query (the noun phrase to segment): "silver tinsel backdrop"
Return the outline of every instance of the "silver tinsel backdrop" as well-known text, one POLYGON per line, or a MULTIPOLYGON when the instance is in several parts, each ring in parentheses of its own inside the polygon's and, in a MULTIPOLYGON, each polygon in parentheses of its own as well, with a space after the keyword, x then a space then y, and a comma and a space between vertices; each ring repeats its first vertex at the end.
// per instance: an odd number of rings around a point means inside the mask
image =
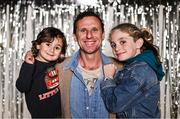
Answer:
POLYGON ((105 24, 105 30, 106 36, 102 46, 103 52, 112 57, 111 49, 107 40, 108 34, 111 28, 119 23, 128 22, 133 23, 140 27, 149 28, 152 32, 155 39, 154 44, 159 46, 163 64, 163 67, 166 74, 164 78, 161 82, 161 93, 160 102, 161 118, 180 118, 180 2, 174 0, 173 4, 155 4, 157 5, 149 4, 150 5, 136 4, 122 3, 121 0, 108 0, 108 4, 103 4, 103 0, 99 0, 89 6, 87 1, 83 4, 77 1, 64 3, 62 2, 47 2, 40 5, 35 4, 35 2, 26 0, 18 0, 17 3, 4 4, 0 5, 0 118, 26 118, 30 117, 24 99, 24 95, 17 91, 15 84, 23 59, 24 53, 31 48, 31 41, 35 39, 40 30, 48 26, 53 26, 61 29, 66 35, 68 43, 68 47, 67 56, 71 56, 73 52, 77 50, 78 47, 72 36, 74 17, 80 12, 88 8, 92 8, 96 11, 100 12, 105 24))

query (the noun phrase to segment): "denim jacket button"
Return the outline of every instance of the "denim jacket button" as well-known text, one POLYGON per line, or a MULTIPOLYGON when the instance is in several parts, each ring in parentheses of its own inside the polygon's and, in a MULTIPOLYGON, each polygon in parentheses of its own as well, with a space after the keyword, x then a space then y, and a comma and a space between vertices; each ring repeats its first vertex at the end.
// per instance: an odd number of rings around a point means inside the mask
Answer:
POLYGON ((87 111, 89 108, 90 107, 86 107, 87 111))

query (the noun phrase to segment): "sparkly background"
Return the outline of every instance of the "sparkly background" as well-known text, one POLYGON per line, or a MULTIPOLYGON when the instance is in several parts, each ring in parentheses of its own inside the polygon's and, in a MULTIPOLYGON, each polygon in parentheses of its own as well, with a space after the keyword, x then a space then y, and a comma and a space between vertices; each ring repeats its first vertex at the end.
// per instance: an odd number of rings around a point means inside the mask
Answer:
POLYGON ((18 76, 20 67, 23 59, 23 55, 31 46, 31 41, 35 39, 40 30, 48 26, 53 26, 61 29, 66 35, 68 43, 68 47, 67 56, 71 56, 73 52, 77 50, 78 47, 72 36, 74 16, 80 12, 88 8, 92 8, 96 11, 100 12, 105 24, 105 30, 106 36, 102 46, 102 51, 108 55, 112 56, 111 49, 107 40, 108 33, 111 28, 119 23, 128 22, 136 24, 137 26, 151 29, 155 39, 154 44, 159 46, 163 64, 166 75, 161 82, 161 97, 160 101, 161 117, 164 118, 180 118, 180 4, 179 0, 171 0, 171 2, 159 3, 141 0, 138 4, 136 0, 131 3, 118 0, 106 0, 106 2, 102 0, 97 0, 96 3, 89 5, 77 1, 73 1, 69 0, 65 1, 51 0, 52 1, 44 0, 35 1, 29 0, 20 0, 5 2, 1 0, 0 9, 0 118, 26 118, 30 117, 25 104, 24 94, 19 93, 15 87, 15 83, 18 76))

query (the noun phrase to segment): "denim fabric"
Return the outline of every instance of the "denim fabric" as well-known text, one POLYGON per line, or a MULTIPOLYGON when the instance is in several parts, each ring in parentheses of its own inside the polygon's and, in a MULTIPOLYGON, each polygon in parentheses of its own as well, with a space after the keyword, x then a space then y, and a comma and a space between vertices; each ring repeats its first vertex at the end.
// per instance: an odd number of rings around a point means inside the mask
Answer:
MULTIPOLYGON (((80 71, 78 67, 79 51, 72 56, 68 64, 65 64, 65 69, 69 69, 72 70, 73 73, 71 82, 70 86, 70 107, 71 117, 74 118, 108 118, 109 113, 108 112, 105 106, 101 96, 100 86, 100 82, 102 81, 104 77, 103 72, 102 73, 98 80, 97 80, 95 84, 95 88, 91 96, 88 95, 88 91, 84 83, 83 78, 80 71)), ((103 64, 107 64, 110 63, 110 59, 104 55, 102 53, 102 60, 103 64)))
POLYGON ((114 80, 110 80, 104 81, 101 84, 101 90, 103 99, 107 108, 110 112, 114 112, 117 113, 117 117, 120 118, 159 118, 160 116, 158 106, 160 91, 159 81, 158 80, 155 72, 154 71, 147 63, 143 62, 135 62, 137 61, 125 66, 123 70, 117 72, 117 73, 114 80))

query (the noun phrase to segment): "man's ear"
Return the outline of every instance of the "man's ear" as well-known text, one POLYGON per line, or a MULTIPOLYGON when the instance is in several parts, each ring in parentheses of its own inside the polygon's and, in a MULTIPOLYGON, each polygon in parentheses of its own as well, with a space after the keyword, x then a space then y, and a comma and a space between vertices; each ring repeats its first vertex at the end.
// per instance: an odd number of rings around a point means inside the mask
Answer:
POLYGON ((105 33, 103 31, 102 38, 102 42, 105 38, 105 33))
POLYGON ((141 48, 143 46, 144 40, 141 38, 139 38, 136 42, 136 46, 137 48, 141 48))

